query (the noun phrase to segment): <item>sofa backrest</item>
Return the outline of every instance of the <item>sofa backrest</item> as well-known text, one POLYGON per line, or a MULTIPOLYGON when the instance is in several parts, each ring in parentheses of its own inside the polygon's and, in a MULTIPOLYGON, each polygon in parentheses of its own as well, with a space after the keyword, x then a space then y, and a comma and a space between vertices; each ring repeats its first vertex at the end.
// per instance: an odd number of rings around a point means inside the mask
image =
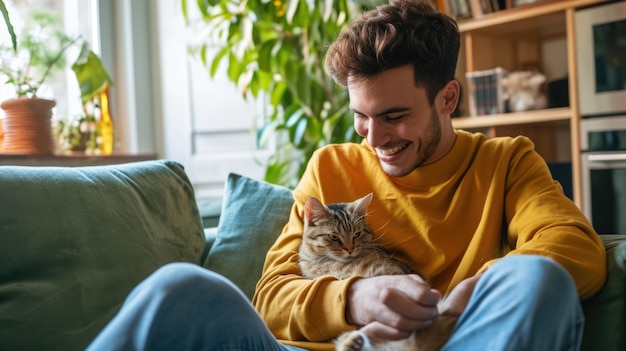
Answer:
POLYGON ((0 348, 8 350, 83 350, 117 311, 132 288, 156 269, 169 262, 184 261, 199 264, 204 242, 204 236, 192 186, 180 164, 168 161, 146 161, 120 165, 67 168, 0 166, 0 348))

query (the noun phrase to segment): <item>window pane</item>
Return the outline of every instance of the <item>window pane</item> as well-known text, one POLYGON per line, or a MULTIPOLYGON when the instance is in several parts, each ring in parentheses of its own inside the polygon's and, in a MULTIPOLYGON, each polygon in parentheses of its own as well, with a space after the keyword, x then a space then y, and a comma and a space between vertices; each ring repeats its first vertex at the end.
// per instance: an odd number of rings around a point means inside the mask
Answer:
MULTIPOLYGON (((7 6, 11 20, 18 38, 18 46, 20 39, 20 35, 30 11, 34 9, 44 9, 58 14, 62 19, 65 32, 72 37, 80 35, 89 41, 94 51, 99 52, 98 43, 93 38, 98 36, 97 29, 97 0, 3 0, 7 6)), ((51 79, 46 80, 49 84, 40 89, 37 96, 47 98, 54 98, 57 102, 53 119, 78 116, 82 111, 79 88, 73 73, 69 67, 65 72, 60 72, 51 79)), ((14 88, 8 84, 4 84, 6 77, 0 76, 0 102, 15 96, 14 88)), ((0 44, 5 45, 10 45, 10 37, 5 27, 0 29, 0 44)), ((68 67, 74 61, 80 48, 76 47, 67 51, 68 67)), ((0 108, 0 118, 4 117, 4 113, 0 108)))

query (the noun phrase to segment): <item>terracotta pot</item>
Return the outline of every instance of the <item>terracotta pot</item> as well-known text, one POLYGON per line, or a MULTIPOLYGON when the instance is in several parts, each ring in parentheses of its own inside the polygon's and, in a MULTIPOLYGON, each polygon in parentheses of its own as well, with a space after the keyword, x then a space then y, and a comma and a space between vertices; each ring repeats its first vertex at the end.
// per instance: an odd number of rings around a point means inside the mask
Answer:
POLYGON ((55 149, 55 144, 52 132, 51 122, 52 110, 56 103, 54 100, 34 98, 17 98, 4 101, 0 106, 5 112, 5 117, 3 122, 4 136, 2 153, 25 154, 53 154, 55 149))

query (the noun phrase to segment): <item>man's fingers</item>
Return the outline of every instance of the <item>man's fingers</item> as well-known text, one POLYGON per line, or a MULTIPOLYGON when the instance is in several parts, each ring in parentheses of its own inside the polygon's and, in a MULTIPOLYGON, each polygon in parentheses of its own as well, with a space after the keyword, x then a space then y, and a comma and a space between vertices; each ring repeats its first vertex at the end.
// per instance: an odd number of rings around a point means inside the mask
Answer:
MULTIPOLYGON (((413 331, 401 330, 393 328, 387 325, 383 324, 379 322, 371 322, 360 329, 361 332, 366 335, 369 339, 390 340, 399 340, 407 338, 413 333, 413 331)), ((419 330, 420 329, 430 326, 432 323, 432 321, 428 322, 421 322, 419 330)))

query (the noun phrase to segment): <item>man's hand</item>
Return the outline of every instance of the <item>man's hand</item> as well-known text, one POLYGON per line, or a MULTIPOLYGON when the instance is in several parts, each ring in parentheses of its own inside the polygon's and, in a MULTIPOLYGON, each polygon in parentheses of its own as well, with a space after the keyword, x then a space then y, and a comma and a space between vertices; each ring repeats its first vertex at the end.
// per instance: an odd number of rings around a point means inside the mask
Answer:
POLYGON ((465 309, 473 292, 480 275, 478 275, 466 279, 462 281, 454 287, 452 291, 446 296, 444 301, 442 304, 442 313, 447 313, 456 315, 460 315, 465 309))
POLYGON ((380 339, 398 340, 408 337, 412 332, 426 327, 432 324, 434 318, 438 315, 437 304, 441 298, 441 294, 432 288, 417 275, 393 275, 359 279, 353 282, 347 293, 346 318, 349 323, 361 327, 361 331, 371 338, 380 339))

